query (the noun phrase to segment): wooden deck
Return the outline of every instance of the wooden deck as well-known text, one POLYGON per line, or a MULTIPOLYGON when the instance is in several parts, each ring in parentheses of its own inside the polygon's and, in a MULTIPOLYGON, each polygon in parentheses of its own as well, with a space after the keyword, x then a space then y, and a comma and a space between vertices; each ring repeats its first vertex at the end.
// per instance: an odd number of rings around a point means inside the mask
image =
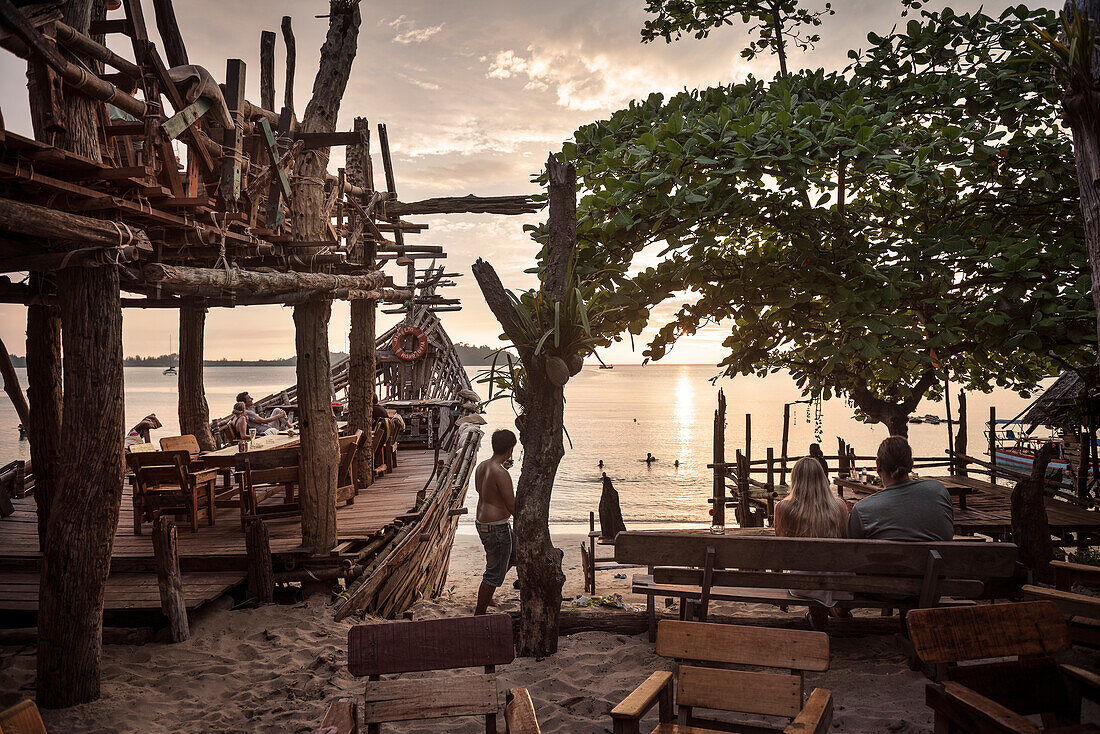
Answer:
MULTIPOLYGON (((959 535, 983 534, 999 539, 1011 534, 1011 489, 973 477, 943 476, 933 478, 946 484, 967 487, 973 491, 966 498, 966 510, 960 509, 958 499, 953 497, 955 508, 955 532, 959 535)), ((1085 510, 1067 502, 1046 498, 1045 503, 1051 533, 1069 542, 1069 535, 1074 535, 1073 542, 1088 539, 1100 539, 1100 512, 1085 510)), ((851 501, 867 496, 869 492, 849 487, 844 490, 844 497, 851 501)))
MULTIPOLYGON (((434 452, 427 450, 400 450, 397 469, 361 492, 351 505, 341 505, 337 512, 339 545, 330 555, 316 558, 301 548, 300 521, 296 518, 273 519, 266 521, 276 571, 323 566, 336 566, 363 546, 368 539, 414 508, 418 491, 423 489, 432 471, 434 452)), ((243 581, 248 562, 238 508, 224 507, 216 509, 214 527, 207 526, 205 516, 200 517, 199 533, 192 533, 185 524, 178 524, 178 547, 188 609, 194 609, 216 598, 243 581)), ((124 494, 112 555, 112 574, 108 581, 105 612, 152 611, 161 609, 149 523, 143 525, 143 535, 134 535, 131 491, 128 485, 124 494)), ((6 611, 32 611, 36 609, 41 555, 38 550, 37 521, 33 497, 14 500, 15 514, 0 520, 0 615, 6 611)))

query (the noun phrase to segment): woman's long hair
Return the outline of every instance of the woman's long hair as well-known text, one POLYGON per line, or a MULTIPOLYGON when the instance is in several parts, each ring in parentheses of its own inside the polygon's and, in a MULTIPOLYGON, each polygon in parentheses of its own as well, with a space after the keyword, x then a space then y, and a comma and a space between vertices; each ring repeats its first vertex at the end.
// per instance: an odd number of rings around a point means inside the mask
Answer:
POLYGON ((783 501, 786 523, 789 527, 789 535, 798 537, 841 538, 846 537, 846 506, 843 499, 831 493, 827 476, 818 461, 812 457, 804 457, 797 461, 792 470, 789 496, 783 501))

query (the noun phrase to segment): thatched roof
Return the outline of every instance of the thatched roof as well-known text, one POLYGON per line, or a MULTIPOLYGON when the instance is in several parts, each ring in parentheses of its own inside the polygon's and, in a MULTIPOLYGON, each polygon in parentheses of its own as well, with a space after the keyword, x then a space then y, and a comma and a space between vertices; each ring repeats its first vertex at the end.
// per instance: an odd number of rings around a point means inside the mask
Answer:
POLYGON ((1082 418, 1077 398, 1081 388, 1081 380, 1076 372, 1070 371, 1064 373, 1031 404, 1020 417, 1020 421, 1029 425, 1029 431, 1040 425, 1046 425, 1064 428, 1075 428, 1081 425, 1082 418))

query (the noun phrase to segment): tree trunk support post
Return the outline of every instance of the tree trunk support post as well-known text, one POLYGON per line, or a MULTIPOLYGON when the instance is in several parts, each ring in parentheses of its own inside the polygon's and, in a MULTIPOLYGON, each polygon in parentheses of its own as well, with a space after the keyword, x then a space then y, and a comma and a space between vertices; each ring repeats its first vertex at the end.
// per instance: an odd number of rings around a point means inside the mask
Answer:
POLYGON ((246 530, 246 550, 248 561, 248 598, 255 599, 260 604, 273 604, 275 582, 268 528, 260 518, 253 518, 248 523, 246 530))
POLYGON ((178 387, 178 414, 181 435, 194 435, 202 451, 214 450, 216 446, 210 428, 209 409, 205 394, 204 377, 204 334, 206 314, 206 306, 200 301, 189 300, 179 310, 179 364, 178 387))
POLYGON ((177 534, 176 526, 168 516, 162 514, 154 524, 152 538, 162 610, 169 621, 171 640, 176 643, 188 640, 190 636, 186 605, 179 565, 177 534))
MULTIPOLYGON (((350 307, 351 322, 349 337, 349 350, 350 354, 348 387, 349 409, 349 431, 364 430, 363 449, 356 453, 356 477, 360 484, 367 486, 374 482, 374 456, 369 447, 373 446, 373 402, 376 378, 376 301, 354 300, 350 307)), ((374 188, 369 148, 370 128, 367 118, 356 117, 353 130, 361 134, 361 143, 347 148, 346 180, 351 184, 372 192, 374 188)), ((367 271, 374 270, 376 243, 362 231, 362 224, 355 227, 361 233, 353 251, 354 259, 367 271)))

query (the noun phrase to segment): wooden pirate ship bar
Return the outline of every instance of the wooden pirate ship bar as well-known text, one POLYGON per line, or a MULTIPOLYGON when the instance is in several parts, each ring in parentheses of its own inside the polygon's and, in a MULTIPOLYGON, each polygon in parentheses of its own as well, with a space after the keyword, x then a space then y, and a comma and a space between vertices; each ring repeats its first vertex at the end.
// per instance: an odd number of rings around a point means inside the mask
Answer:
MULTIPOLYGON (((80 26, 69 14, 76 3, 0 1, 0 46, 27 61, 34 139, 0 128, 0 274, 0 301, 28 305, 31 463, 12 471, 13 513, 0 520, 0 613, 17 625, 62 629, 40 599, 83 600, 68 613, 111 620, 168 616, 175 638, 186 637, 186 610, 194 608, 247 581, 246 596, 263 602, 279 582, 338 584, 345 588, 336 616, 363 610, 390 617, 443 587, 451 545, 480 440, 478 398, 436 313, 459 309, 458 301, 439 294, 457 275, 435 264, 447 256, 441 246, 408 244, 406 238, 429 228, 406 217, 452 213, 523 214, 542 206, 526 196, 399 199, 386 125, 376 127, 382 174, 376 179, 370 125, 358 117, 351 131, 336 131, 336 116, 355 52, 356 3, 333 2, 312 99, 299 120, 293 105, 294 42, 289 17, 282 24, 288 71, 283 104, 276 110, 274 76, 275 33, 261 35, 260 104, 245 99, 246 64, 229 58, 222 77, 189 61, 169 0, 153 3, 164 52, 151 41, 139 0, 122 0, 120 9, 80 26), (218 447, 222 421, 210 421, 203 389, 203 331, 207 309, 277 303, 295 309, 298 385, 259 401, 258 408, 286 405, 300 420, 300 433, 278 450, 294 449, 296 487, 245 512, 243 490, 265 451, 218 447), (121 312, 123 308, 179 308, 179 412, 181 433, 196 437, 187 476, 218 474, 199 529, 175 528, 148 514, 140 478, 121 487, 122 465, 143 466, 122 453, 121 312), (352 302, 351 356, 339 364, 328 364, 328 313, 334 298, 352 302), (375 393, 405 420, 406 434, 394 435, 393 421, 373 423, 371 402, 375 393), (377 338, 374 318, 379 303, 390 303, 403 321, 377 338), (64 365, 65 396, 61 392, 61 336, 88 349, 64 365), (328 171, 331 147, 345 147, 346 167, 328 171), (330 408, 335 391, 346 409, 339 427, 330 408), (359 449, 347 465, 343 447, 358 434, 359 449), (390 263, 406 272, 400 285, 382 270, 390 263), (62 403, 66 436, 60 437, 62 403), (102 396, 84 394, 94 384, 102 396)), ((59 635, 58 651, 83 643, 59 635)))

